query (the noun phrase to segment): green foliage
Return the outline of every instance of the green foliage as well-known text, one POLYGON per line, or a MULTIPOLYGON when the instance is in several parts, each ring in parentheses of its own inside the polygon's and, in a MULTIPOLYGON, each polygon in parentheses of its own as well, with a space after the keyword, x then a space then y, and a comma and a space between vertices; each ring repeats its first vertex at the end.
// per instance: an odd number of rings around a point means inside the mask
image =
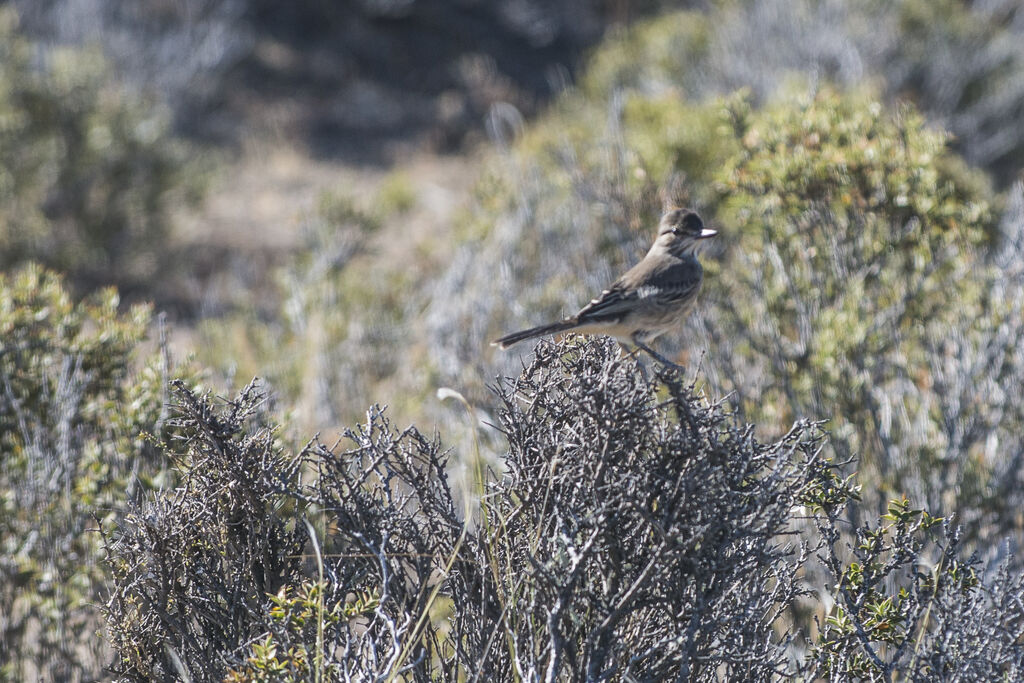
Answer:
POLYGON ((662 94, 683 94, 689 99, 702 100, 740 88, 750 88, 757 103, 769 102, 792 81, 804 83, 832 82, 855 88, 871 83, 890 106, 901 100, 913 101, 929 120, 952 131, 954 148, 970 162, 991 172, 999 185, 1006 187, 1016 181, 1024 155, 1024 133, 1014 123, 1024 101, 1024 85, 1017 76, 1024 62, 1019 17, 1013 2, 970 3, 959 0, 855 0, 828 6, 814 0, 747 0, 715 3, 704 11, 670 12, 636 24, 604 41, 591 57, 580 88, 591 101, 610 101, 616 91, 636 90, 646 97, 662 94))
POLYGON ((588 98, 599 101, 609 98, 618 88, 631 88, 643 83, 647 90, 663 89, 668 90, 681 89, 691 82, 694 71, 706 56, 712 34, 711 17, 701 12, 684 11, 673 13, 642 21, 606 41, 593 53, 579 85, 588 98))
POLYGON ((837 466, 831 460, 819 460, 808 464, 818 470, 816 474, 802 496, 801 502, 815 514, 831 514, 843 509, 851 502, 861 500, 861 485, 856 482, 853 474, 842 477, 837 471, 837 466))
POLYGON ((385 216, 395 214, 399 215, 406 214, 415 207, 417 199, 415 190, 411 179, 401 172, 396 172, 387 177, 377 192, 375 202, 379 212, 385 216))
POLYGON ((621 121, 632 165, 625 175, 649 179, 656 184, 669 182, 677 175, 676 190, 684 194, 675 199, 699 205, 710 203, 716 199, 714 181, 722 164, 733 154, 738 145, 731 127, 722 115, 720 103, 698 105, 686 102, 677 96, 668 95, 655 97, 632 96, 625 99, 621 121))
POLYGON ((168 241, 170 207, 197 198, 203 176, 186 162, 185 148, 171 137, 167 114, 117 84, 102 57, 94 50, 41 49, 19 35, 13 10, 0 9, 0 267, 34 259, 68 274, 79 285, 114 282, 136 286, 156 273, 168 241))
POLYGON ((327 590, 326 582, 304 581, 296 591, 289 586, 283 586, 275 596, 270 596, 269 617, 287 634, 286 639, 292 643, 285 652, 279 652, 278 640, 270 633, 261 641, 251 644, 251 652, 242 665, 228 672, 225 677, 226 683, 240 683, 274 681, 289 683, 312 680, 318 656, 322 662, 324 656, 322 640, 317 650, 317 631, 336 627, 341 622, 370 617, 380 605, 379 597, 367 591, 352 596, 350 600, 335 602, 325 609, 323 593, 327 590))
MULTIPOLYGON (((892 115, 880 103, 862 95, 841 96, 827 88, 812 98, 794 98, 755 112, 743 98, 730 103, 727 113, 742 147, 723 174, 727 209, 734 207, 738 226, 750 232, 754 220, 770 221, 767 231, 777 238, 794 236, 780 232, 786 221, 817 211, 837 221, 836 230, 850 231, 857 221, 865 221, 864 231, 879 231, 873 224, 886 221, 897 232, 882 234, 902 258, 940 259, 949 243, 957 239, 968 245, 978 243, 987 221, 991 221, 985 196, 964 180, 968 172, 953 173, 954 159, 946 149, 946 134, 927 129, 924 119, 909 106, 892 115), (919 232, 909 232, 908 224, 914 224, 919 232), (927 249, 923 254, 912 249, 927 249)), ((882 251, 879 240, 866 240, 864 259, 875 257, 882 251)))
POLYGON ((748 415, 757 423, 783 425, 795 415, 832 416, 833 443, 844 458, 859 454, 863 470, 877 475, 890 496, 906 484, 910 465, 891 461, 896 456, 915 463, 931 463, 947 455, 935 375, 935 354, 952 331, 985 325, 993 282, 999 277, 979 255, 994 230, 988 197, 946 149, 944 136, 926 128, 923 120, 908 108, 893 116, 869 98, 822 92, 812 100, 776 105, 755 112, 740 99, 727 108, 741 146, 719 173, 719 219, 729 228, 726 254, 707 265, 715 309, 707 317, 716 338, 729 340, 731 355, 719 367, 746 368, 742 383, 730 372, 748 415), (906 421, 890 416, 894 403, 908 413, 906 421))
POLYGON ((818 530, 829 543, 820 555, 834 582, 830 608, 809 652, 808 666, 814 680, 943 680, 955 675, 976 680, 997 680, 1009 674, 1018 656, 1013 622, 1021 616, 1019 609, 1005 613, 1006 620, 977 630, 977 621, 985 615, 985 591, 1000 594, 1002 578, 983 588, 978 560, 962 556, 958 531, 922 509, 914 509, 906 498, 889 501, 886 511, 875 525, 863 524, 847 542, 838 524, 840 508, 814 517, 818 530))
POLYGON ((5 614, 0 635, 0 657, 5 663, 1 674, 16 681, 34 671, 45 677, 98 674, 103 646, 95 634, 99 626, 95 605, 106 575, 97 560, 101 555, 97 523, 115 524, 122 509, 148 482, 165 483, 163 463, 150 442, 162 429, 166 381, 170 372, 165 355, 157 353, 138 356, 150 325, 150 308, 138 305, 120 314, 118 294, 109 288, 79 303, 73 302, 59 276, 32 264, 9 275, 0 274, 0 549, 0 613, 5 614))
POLYGON ((974 249, 982 244, 991 219, 985 198, 970 194, 940 163, 946 155, 943 136, 925 129, 923 121, 908 111, 896 120, 883 112, 879 104, 863 98, 843 98, 825 91, 809 102, 781 105, 756 114, 738 103, 729 108, 742 149, 721 173, 722 220, 734 230, 725 259, 708 264, 718 290, 728 292, 717 318, 724 332, 750 343, 750 355, 766 360, 765 383, 746 404, 756 420, 779 423, 793 416, 833 406, 837 432, 844 433, 843 422, 862 426, 849 454, 872 449, 867 432, 879 427, 862 422, 871 402, 864 396, 899 377, 919 378, 928 371, 927 335, 942 334, 978 308, 985 282, 974 249))

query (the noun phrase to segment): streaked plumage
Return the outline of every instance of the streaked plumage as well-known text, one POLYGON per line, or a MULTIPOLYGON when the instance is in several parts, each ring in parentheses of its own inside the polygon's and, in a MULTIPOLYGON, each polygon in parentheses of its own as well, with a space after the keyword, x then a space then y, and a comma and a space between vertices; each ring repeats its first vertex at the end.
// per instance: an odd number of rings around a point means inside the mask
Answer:
POLYGON ((674 209, 662 215, 657 238, 645 257, 575 315, 558 322, 510 334, 495 341, 493 345, 505 348, 527 339, 570 330, 581 333, 606 334, 623 342, 643 345, 670 329, 692 310, 702 283, 703 271, 695 253, 702 241, 715 235, 716 231, 705 228, 699 216, 689 209, 674 209))

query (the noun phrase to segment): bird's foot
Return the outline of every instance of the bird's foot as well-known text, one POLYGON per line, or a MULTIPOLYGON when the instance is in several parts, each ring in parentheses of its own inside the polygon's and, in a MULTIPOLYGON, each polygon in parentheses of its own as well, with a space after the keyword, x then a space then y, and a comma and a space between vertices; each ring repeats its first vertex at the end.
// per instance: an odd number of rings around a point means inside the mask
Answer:
POLYGON ((664 357, 642 342, 635 340, 634 341, 637 348, 645 352, 654 359, 665 365, 681 372, 685 371, 684 367, 664 357))
POLYGON ((619 341, 618 344, 621 353, 626 359, 635 358, 640 349, 638 347, 630 348, 626 343, 619 341))
POLYGON ((629 348, 624 342, 619 342, 620 353, 628 360, 631 359, 635 359, 643 380, 648 383, 649 377, 646 366, 637 356, 640 350, 640 348, 636 346, 629 348))

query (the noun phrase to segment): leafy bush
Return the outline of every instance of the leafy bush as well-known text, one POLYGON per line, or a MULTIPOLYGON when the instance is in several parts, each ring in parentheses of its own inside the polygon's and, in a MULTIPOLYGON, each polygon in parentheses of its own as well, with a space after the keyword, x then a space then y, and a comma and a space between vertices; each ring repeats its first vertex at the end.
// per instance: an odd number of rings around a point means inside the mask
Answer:
POLYGON ((875 86, 890 105, 905 99, 915 103, 928 119, 954 134, 953 147, 970 162, 989 171, 1001 186, 1012 185, 1024 162, 1024 133, 1014 123, 1024 106, 1024 82, 1019 77, 1024 60, 1024 28, 1013 0, 975 2, 922 0, 823 2, 808 0, 757 0, 720 4, 707 11, 669 13, 641 22, 618 39, 608 41, 598 49, 581 84, 588 97, 605 102, 616 89, 636 90, 647 95, 668 92, 685 93, 689 99, 703 100, 747 87, 758 104, 768 102, 795 82, 832 82, 847 90, 875 86))
POLYGON ((285 454, 260 409, 267 398, 252 386, 221 407, 178 386, 175 423, 183 439, 170 445, 183 482, 136 509, 106 547, 117 580, 106 609, 124 680, 161 680, 176 676, 198 681, 342 680, 396 677, 411 680, 460 680, 471 675, 497 680, 645 678, 774 680, 781 676, 848 680, 850 675, 972 680, 991 671, 1012 679, 1023 671, 1024 650, 1018 640, 1024 585, 1004 573, 992 576, 957 548, 954 529, 901 501, 893 502, 886 519, 849 535, 842 515, 858 488, 821 457, 822 433, 813 423, 797 423, 782 440, 764 444, 720 407, 696 398, 676 373, 660 367, 650 381, 609 341, 571 341, 542 345, 522 375, 498 386, 501 427, 509 439, 505 473, 490 477, 475 527, 455 504, 441 447, 412 428, 398 432, 376 408, 363 425, 330 449, 315 441, 295 455, 285 454), (811 565, 820 561, 832 577, 819 583, 811 565), (815 615, 828 618, 822 629, 813 626, 815 615))
POLYGON ((905 492, 935 511, 990 508, 985 499, 1007 475, 1006 461, 981 457, 986 440, 996 433, 1009 437, 1023 418, 1013 397, 976 391, 981 387, 1000 384, 1024 371, 1014 344, 1005 343, 1020 331, 1022 312, 1015 296, 1002 295, 1005 273, 985 262, 984 254, 996 231, 986 197, 934 132, 909 109, 894 118, 869 101, 824 93, 797 106, 776 106, 752 113, 740 100, 728 110, 741 149, 724 166, 719 177, 721 221, 732 228, 724 254, 709 265, 705 326, 714 349, 707 364, 737 396, 749 418, 759 424, 785 425, 795 415, 831 416, 832 445, 843 459, 858 455, 862 473, 880 484, 870 502, 882 512, 886 500, 905 492))
POLYGON ((1011 680, 1024 672, 1024 651, 1019 636, 1024 620, 1024 604, 1015 601, 1024 588, 1020 575, 1012 576, 1005 565, 995 570, 983 588, 976 557, 963 557, 956 528, 922 509, 914 509, 906 498, 890 501, 887 512, 875 523, 862 525, 850 539, 836 509, 823 509, 815 521, 827 544, 822 558, 829 571, 831 598, 834 602, 812 648, 807 666, 813 680, 847 681, 852 680, 1011 680))
POLYGON ((444 457, 437 446, 412 429, 396 434, 380 413, 372 410, 366 427, 347 434, 353 448, 339 453, 313 442, 297 455, 285 455, 259 410, 267 398, 252 384, 221 408, 178 385, 175 423, 184 438, 169 445, 182 474, 182 486, 137 509, 107 549, 116 584, 106 608, 120 674, 130 680, 161 680, 178 674, 199 681, 310 680, 316 670, 323 681, 395 673, 410 662, 421 671, 429 666, 418 649, 439 639, 438 626, 420 617, 433 603, 432 585, 450 572, 453 555, 465 536, 444 477, 444 457), (302 470, 310 471, 313 479, 303 482, 302 470))
POLYGON ((74 303, 57 275, 36 266, 29 266, 9 275, 0 274, 0 556, 0 679, 82 680, 98 677, 108 649, 95 635, 100 619, 95 607, 107 576, 101 563, 101 543, 95 525, 114 523, 126 504, 150 486, 167 481, 162 460, 148 439, 162 430, 166 382, 171 371, 166 356, 160 353, 139 354, 151 321, 148 307, 136 306, 121 315, 116 291, 106 289, 79 303, 74 303))
POLYGON ((0 11, 0 149, 0 268, 32 259, 66 273, 83 292, 100 284, 140 285, 158 272, 167 247, 170 207, 197 196, 200 176, 187 166, 184 147, 172 138, 165 114, 117 85, 102 59, 95 51, 43 50, 17 34, 15 16, 8 7, 0 11))

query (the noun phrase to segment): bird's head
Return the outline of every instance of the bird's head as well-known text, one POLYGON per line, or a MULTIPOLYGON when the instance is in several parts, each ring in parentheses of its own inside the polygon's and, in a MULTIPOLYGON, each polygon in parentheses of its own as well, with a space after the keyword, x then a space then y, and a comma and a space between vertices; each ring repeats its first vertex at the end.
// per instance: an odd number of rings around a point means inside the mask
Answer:
POLYGON ((658 235, 654 246, 677 256, 695 253, 699 246, 706 240, 716 235, 717 231, 705 227, 703 222, 697 213, 691 210, 683 208, 675 208, 664 213, 660 221, 658 235))

